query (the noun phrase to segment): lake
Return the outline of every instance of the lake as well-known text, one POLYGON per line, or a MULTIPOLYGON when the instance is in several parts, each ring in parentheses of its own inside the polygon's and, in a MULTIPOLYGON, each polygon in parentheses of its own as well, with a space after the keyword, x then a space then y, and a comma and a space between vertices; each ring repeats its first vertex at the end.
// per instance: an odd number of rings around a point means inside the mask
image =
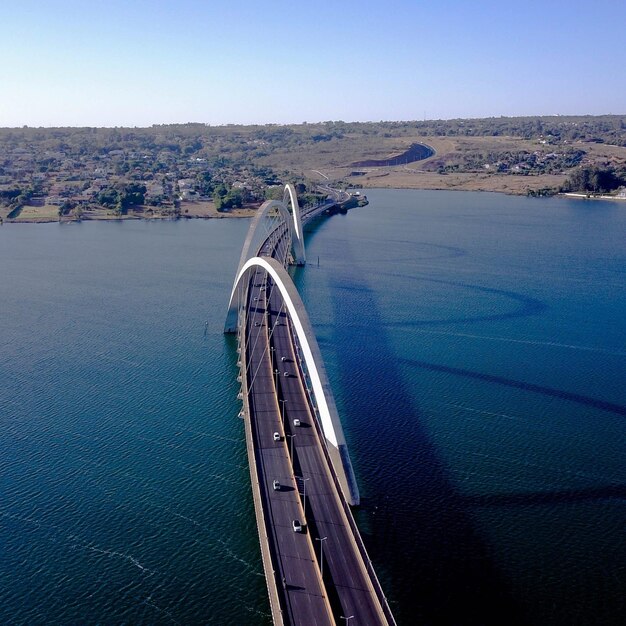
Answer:
MULTIPOLYGON (((328 368, 363 500, 355 515, 399 624, 617 624, 624 611, 626 531, 626 205, 613 202, 524 198, 482 193, 368 189, 369 206, 311 223, 307 243, 308 265, 294 273, 328 368)), ((10 624, 144 623, 271 624, 252 503, 238 390, 234 339, 222 334, 227 301, 249 221, 228 219, 0 226, 0 551, 0 622, 10 624)))

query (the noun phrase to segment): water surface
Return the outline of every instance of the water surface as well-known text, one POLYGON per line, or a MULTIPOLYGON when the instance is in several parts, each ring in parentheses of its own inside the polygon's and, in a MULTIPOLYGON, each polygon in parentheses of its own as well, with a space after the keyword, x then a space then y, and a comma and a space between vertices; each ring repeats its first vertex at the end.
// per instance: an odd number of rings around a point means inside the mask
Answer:
MULTIPOLYGON (((356 516, 400 624, 437 623, 613 624, 623 612, 625 545, 626 294, 626 208, 616 203, 506 197, 497 194, 372 190, 369 206, 318 222, 308 229, 308 266, 295 274, 330 373, 364 501, 356 516)), ((227 300, 248 220, 9 225, 0 228, 0 550, 0 623, 14 624, 139 623, 270 624, 252 504, 242 424, 239 420, 234 342, 221 333, 227 300)))
POLYGON ((319 224, 308 245, 309 259, 321 264, 301 271, 299 281, 329 367, 364 498, 359 520, 401 623, 617 624, 624 610, 625 569, 626 420, 626 206, 613 203, 509 197, 498 194, 377 190, 367 192, 371 205, 319 224))

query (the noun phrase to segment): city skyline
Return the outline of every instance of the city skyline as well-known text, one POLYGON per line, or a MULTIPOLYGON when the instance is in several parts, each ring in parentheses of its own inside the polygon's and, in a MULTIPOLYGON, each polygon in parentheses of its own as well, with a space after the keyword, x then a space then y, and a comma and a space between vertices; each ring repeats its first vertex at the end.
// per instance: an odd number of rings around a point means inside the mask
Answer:
POLYGON ((580 2, 527 3, 523 9, 491 1, 475 6, 458 1, 430 4, 401 1, 365 5, 350 0, 337 6, 323 0, 310 7, 280 2, 245 2, 219 7, 193 0, 176 3, 114 0, 103 7, 80 2, 28 0, 4 9, 5 35, 0 43, 4 79, 0 109, 0 126, 149 126, 153 124, 199 122, 213 125, 318 122, 328 120, 363 121, 466 118, 529 115, 592 115, 625 113, 626 89, 618 69, 626 64, 620 29, 626 17, 626 7, 621 3, 605 0, 590 5, 580 2))

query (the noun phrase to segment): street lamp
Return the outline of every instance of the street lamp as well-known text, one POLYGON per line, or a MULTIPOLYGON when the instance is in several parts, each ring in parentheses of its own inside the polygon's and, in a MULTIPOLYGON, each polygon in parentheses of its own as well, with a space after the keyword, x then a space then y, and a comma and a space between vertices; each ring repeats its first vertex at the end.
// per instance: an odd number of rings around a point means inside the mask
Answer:
POLYGON ((306 519, 306 482, 311 479, 310 478, 310 477, 305 478, 303 477, 296 477, 299 478, 303 483, 303 505, 304 515, 306 519))
POLYGON ((282 405, 282 412, 281 416, 283 425, 283 429, 285 429, 285 407, 286 399, 279 399, 279 401, 282 405))
POLYGON ((350 619, 354 618, 354 615, 352 615, 348 617, 340 616, 340 619, 346 620, 346 625, 347 625, 350 619))
MULTIPOLYGON (((316 540, 320 542, 320 565, 321 577, 323 580, 323 548, 324 542, 328 537, 326 536, 322 538, 316 538, 316 540)), ((346 618, 349 619, 351 618, 346 618)))
POLYGON ((275 378, 275 388, 277 394, 278 392, 278 380, 279 370, 277 369, 274 370, 275 378))
POLYGON ((296 436, 296 434, 286 434, 287 437, 290 437, 290 451, 292 463, 292 466, 294 462, 293 453, 293 440, 296 436))

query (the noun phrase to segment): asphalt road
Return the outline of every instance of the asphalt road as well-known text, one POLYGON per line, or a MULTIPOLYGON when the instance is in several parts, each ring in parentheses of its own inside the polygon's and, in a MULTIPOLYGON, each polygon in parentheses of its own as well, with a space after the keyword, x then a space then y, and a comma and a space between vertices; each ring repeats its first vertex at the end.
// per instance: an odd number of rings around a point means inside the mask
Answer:
POLYGON ((270 328, 274 327, 270 344, 274 347, 274 366, 278 368, 279 399, 284 400, 285 433, 295 435, 293 450, 299 491, 303 498, 306 484, 306 519, 310 533, 314 536, 317 558, 321 560, 321 539, 325 537, 323 549, 324 580, 336 618, 354 616, 350 623, 368 625, 385 623, 380 617, 378 600, 372 590, 361 556, 356 547, 351 529, 335 487, 314 420, 296 361, 290 329, 286 314, 282 309, 282 299, 278 288, 270 289, 270 328), (300 426, 294 426, 294 419, 300 420, 300 426))
MULTIPOLYGON (((334 624, 321 581, 311 539, 307 533, 295 533, 292 526, 293 520, 303 520, 303 512, 293 476, 287 444, 281 424, 268 348, 264 293, 257 286, 250 289, 260 300, 250 302, 246 333, 250 412, 253 417, 252 424, 253 441, 255 446, 261 498, 267 524, 266 531, 277 577, 279 593, 286 623, 308 625, 334 624), (279 480, 281 487, 278 491, 273 489, 273 480, 279 480), (281 435, 280 441, 273 440, 275 431, 281 435)), ((260 271, 252 280, 254 285, 262 283, 260 271)))
MULTIPOLYGON (((268 541, 273 560, 286 623, 307 625, 345 623, 340 617, 350 617, 350 626, 386 624, 363 561, 337 491, 308 399, 304 381, 297 363, 289 322, 279 290, 263 270, 258 269, 250 281, 246 335, 246 351, 250 414, 260 485, 261 500, 266 520, 268 541), (294 518, 305 524, 303 533, 295 533, 292 526, 294 518), (273 490, 274 479, 281 483, 280 491, 273 490), (280 441, 273 440, 276 432, 280 434, 280 441), (294 426, 294 419, 300 420, 300 426, 294 426)), ((260 254, 271 254, 284 264, 288 253, 283 227, 263 245, 260 254)))

